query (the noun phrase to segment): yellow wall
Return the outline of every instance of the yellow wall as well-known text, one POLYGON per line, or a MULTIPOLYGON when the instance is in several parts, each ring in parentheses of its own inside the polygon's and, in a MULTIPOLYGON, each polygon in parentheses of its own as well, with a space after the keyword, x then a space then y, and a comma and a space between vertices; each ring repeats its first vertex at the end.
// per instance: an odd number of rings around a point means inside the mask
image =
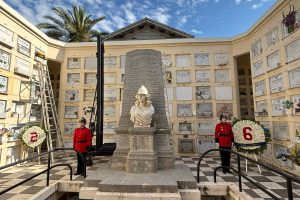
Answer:
MULTIPOLYGON (((295 10, 300 10, 300 2, 296 0, 279 0, 261 19, 246 32, 232 38, 202 39, 188 39, 124 41, 105 41, 105 57, 117 56, 116 66, 112 68, 105 67, 105 74, 116 73, 116 82, 112 84, 106 84, 105 88, 117 88, 116 102, 105 102, 105 106, 115 106, 115 116, 105 117, 105 122, 113 122, 117 125, 120 114, 121 98, 120 89, 124 88, 121 82, 121 75, 125 69, 120 67, 121 56, 132 50, 139 49, 154 49, 162 52, 162 55, 171 55, 172 67, 165 67, 165 71, 171 72, 173 77, 171 84, 166 84, 167 88, 173 87, 173 99, 168 102, 172 107, 170 122, 173 126, 172 135, 174 150, 178 155, 178 139, 183 139, 184 135, 179 132, 179 122, 192 122, 192 134, 187 134, 188 139, 193 139, 195 145, 198 138, 212 139, 212 136, 198 135, 197 130, 197 123, 204 121, 212 121, 214 126, 217 122, 216 103, 228 102, 233 104, 233 116, 239 117, 238 84, 236 60, 239 56, 250 53, 254 104, 255 112, 257 112, 256 101, 267 100, 269 116, 256 116, 256 120, 261 121, 270 127, 272 134, 274 131, 273 122, 283 121, 288 123, 288 136, 285 140, 273 136, 269 151, 263 155, 271 161, 281 165, 287 165, 275 158, 276 154, 274 144, 281 145, 285 148, 291 144, 295 135, 295 123, 300 121, 299 115, 293 115, 290 109, 285 116, 271 116, 271 100, 281 97, 289 101, 292 95, 300 95, 299 86, 295 88, 289 88, 289 80, 288 71, 298 68, 300 64, 299 59, 286 64, 286 46, 300 37, 299 29, 283 38, 282 29, 282 11, 288 12, 290 3, 294 4, 295 10), (196 116, 184 117, 177 117, 177 104, 192 104, 192 111, 196 111, 196 103, 204 103, 204 100, 197 100, 195 94, 197 86, 211 86, 212 100, 205 100, 213 104, 213 117, 205 119, 196 116), (270 92, 269 78, 282 72, 284 81, 284 91, 272 94, 270 92), (215 86, 231 86, 233 90, 232 100, 216 100, 215 86), (193 100, 180 101, 176 99, 176 88, 184 86, 193 88, 193 100), (214 69, 230 69, 231 78, 229 83, 216 83, 214 69), (278 50, 281 64, 278 68, 267 71, 267 57, 278 50), (198 70, 210 70, 211 81, 207 83, 196 83, 194 73, 198 70), (191 72, 191 83, 176 83, 176 71, 185 70, 191 72), (206 66, 195 66, 195 55, 199 53, 209 53, 210 64, 206 66), (278 42, 268 48, 266 34, 277 26, 278 28, 278 42), (229 63, 224 66, 219 66, 214 63, 214 55, 218 53, 226 53, 229 57, 229 63), (176 55, 189 54, 190 65, 186 67, 176 67, 176 55), (253 77, 253 64, 263 59, 264 74, 253 77), (255 96, 255 83, 265 80, 266 95, 255 96), (261 40, 262 52, 257 56, 253 57, 252 46, 257 40, 261 40)), ((20 80, 29 80, 14 74, 15 57, 19 56, 31 62, 31 66, 35 63, 33 54, 35 46, 44 50, 48 58, 61 64, 60 73, 59 118, 61 125, 62 132, 64 132, 64 124, 68 122, 77 123, 79 117, 84 115, 83 107, 91 105, 92 101, 84 101, 84 90, 96 88, 94 84, 84 84, 85 73, 95 73, 97 69, 84 69, 86 57, 95 57, 96 43, 64 43, 49 38, 3 2, 0 2, 0 12, 1 24, 14 32, 14 38, 13 43, 15 48, 17 41, 19 35, 31 42, 31 57, 23 56, 14 48, 10 49, 0 45, 0 49, 11 54, 11 63, 9 72, 0 68, 1 75, 9 77, 8 94, 0 94, 0 100, 7 100, 7 107, 11 107, 13 101, 20 101, 19 90, 14 86, 19 84, 20 80), (79 101, 75 102, 65 101, 65 90, 79 90, 79 101), (73 119, 65 117, 65 106, 78 106, 78 117, 73 119), (68 73, 80 73, 79 86, 67 84, 68 73), (67 69, 68 58, 80 58, 80 64, 78 69, 67 69)), ((0 119, 0 123, 8 127, 16 122, 16 118, 12 117, 7 113, 6 119, 0 119)), ((114 133, 106 133, 104 138, 108 141, 114 140, 114 133)), ((65 140, 70 142, 72 136, 65 134, 65 140)), ((193 155, 197 155, 196 147, 193 155)))

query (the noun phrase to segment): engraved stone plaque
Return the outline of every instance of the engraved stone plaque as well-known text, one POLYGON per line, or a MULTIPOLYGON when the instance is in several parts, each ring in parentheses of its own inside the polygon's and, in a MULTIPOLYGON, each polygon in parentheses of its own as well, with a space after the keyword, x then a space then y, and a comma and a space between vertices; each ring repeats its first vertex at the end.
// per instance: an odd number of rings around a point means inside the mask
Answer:
POLYGON ((232 118, 231 117, 233 114, 233 107, 232 103, 218 103, 216 104, 217 110, 217 116, 221 116, 219 115, 223 114, 228 116, 228 118, 232 118))
POLYGON ((85 84, 96 84, 97 82, 96 73, 85 73, 85 84))
POLYGON ((71 135, 74 133, 75 128, 79 127, 78 126, 78 123, 72 122, 65 122, 64 125, 64 134, 71 135))
POLYGON ((255 84, 255 94, 256 96, 260 96, 265 95, 265 81, 263 80, 264 81, 260 81, 256 83, 255 84))
POLYGON ((196 82, 198 82, 209 83, 210 81, 210 71, 208 70, 197 70, 195 74, 196 82))
POLYGON ((178 104, 177 107, 177 116, 192 116, 192 111, 191 104, 178 104))
POLYGON ((253 77, 256 77, 265 73, 264 72, 263 60, 261 60, 253 64, 252 73, 253 71, 252 75, 253 73, 253 77))
POLYGON ((78 107, 76 106, 65 106, 65 112, 64 117, 67 118, 78 118, 78 107))
POLYGON ((6 112, 5 114, 6 108, 6 101, 4 100, 0 100, 0 118, 6 118, 6 112))
POLYGON ((109 57, 104 57, 104 67, 108 68, 112 68, 116 67, 117 63, 117 57, 115 56, 107 56, 109 57))
POLYGON ((95 90, 89 89, 85 89, 84 92, 84 100, 87 101, 93 101, 94 100, 95 90))
POLYGON ((113 105, 109 105, 111 106, 106 105, 105 107, 104 105, 104 116, 109 117, 114 117, 115 115, 115 106, 113 105))
POLYGON ((218 65, 225 65, 229 63, 229 55, 225 53, 219 53, 214 55, 215 57, 215 64, 218 65))
POLYGON ((268 69, 270 70, 274 69, 278 67, 280 67, 280 58, 279 51, 277 51, 272 54, 268 56, 267 55, 268 69))
POLYGON ((288 160, 288 155, 290 155, 290 151, 289 151, 288 147, 283 146, 275 144, 274 143, 274 147, 275 159, 276 163, 282 166, 288 167, 292 167, 292 162, 289 158, 288 160))
POLYGON ((30 76, 30 73, 31 63, 28 61, 18 57, 16 57, 16 65, 14 70, 15 72, 26 76, 30 76))
POLYGON ((267 41, 268 47, 275 45, 278 41, 278 28, 277 26, 274 28, 266 34, 267 41))
POLYGON ((274 120, 273 124, 273 128, 274 138, 285 139, 290 139, 289 132, 288 122, 275 122, 274 120))
POLYGON ((104 91, 104 101, 116 101, 117 95, 117 90, 115 89, 111 89, 105 88, 104 91))
POLYGON ((178 149, 180 153, 193 153, 195 148, 194 145, 194 140, 192 139, 178 139, 178 149))
POLYGON ((79 101, 79 90, 66 90, 65 93, 65 101, 70 101, 72 102, 79 101))
POLYGON ((198 123, 197 124, 197 133, 200 135, 210 135, 214 133, 214 124, 212 120, 202 120, 198 123))
POLYGON ((190 83, 191 81, 191 72, 189 71, 177 71, 176 74, 176 82, 179 83, 190 83))
POLYGON ((190 65, 190 55, 176 55, 176 67, 189 67, 190 65))
POLYGON ((30 42, 26 40, 19 36, 18 38, 17 45, 17 51, 27 56, 30 56, 31 44, 30 42))
POLYGON ((73 148, 73 140, 64 140, 64 148, 73 148))
POLYGON ((159 127, 166 127, 168 123, 167 121, 165 104, 163 74, 161 57, 161 53, 159 51, 151 50, 135 50, 127 53, 126 58, 125 79, 123 95, 122 108, 122 114, 120 120, 120 126, 132 126, 129 116, 129 111, 132 105, 134 105, 136 92, 137 92, 141 85, 144 85, 148 89, 154 109, 155 109, 155 115, 161 116, 159 121, 158 119, 156 126, 159 127))
POLYGON ((193 95, 192 94, 192 87, 176 87, 176 100, 192 100, 193 95))
POLYGON ((233 96, 232 95, 232 87, 215 87, 216 95, 216 100, 232 100, 233 96))
POLYGON ((68 58, 67 61, 67 68, 70 69, 79 69, 80 67, 80 58, 68 58))
POLYGON ((267 100, 262 100, 264 101, 257 101, 256 103, 256 107, 257 115, 260 116, 267 116, 268 114, 267 100))
POLYGON ((115 84, 116 82, 116 73, 105 73, 104 76, 104 83, 107 84, 115 84))
POLYGON ((197 117, 211 117, 213 116, 212 103, 197 103, 196 106, 196 113, 197 117))
POLYGON ((169 101, 173 100, 173 88, 171 87, 167 88, 165 88, 167 91, 167 96, 168 100, 171 100, 169 101))
POLYGON ((85 67, 84 65, 85 69, 97 69, 97 58, 95 57, 86 57, 85 60, 85 67))
POLYGON ((68 73, 67 76, 67 85, 71 86, 78 85, 79 85, 80 81, 80 74, 78 73, 68 73))
POLYGON ((294 103, 293 114, 298 115, 300 114, 300 93, 299 95, 295 95, 291 96, 291 101, 294 103))
POLYGON ((180 122, 179 125, 179 133, 182 134, 191 134, 192 132, 192 124, 189 122, 180 122))
POLYGON ((211 91, 210 87, 203 87, 197 86, 196 89, 196 99, 199 100, 206 100, 211 99, 211 91))
POLYGON ((5 27, 1 25, 0 26, 0 42, 1 42, 10 46, 12 46, 13 38, 13 32, 11 31, 5 27))
POLYGON ((195 65, 209 65, 209 54, 207 53, 198 53, 200 54, 195 54, 195 65))
POLYGON ((171 55, 162 55, 162 63, 163 67, 171 67, 172 65, 171 55))
POLYGON ((289 82, 290 88, 299 87, 300 85, 300 68, 298 68, 293 70, 292 70, 288 72, 289 76, 289 82))
POLYGON ((273 93, 280 92, 284 90, 284 84, 283 75, 281 74, 277 74, 279 75, 274 76, 270 78, 269 77, 270 87, 270 92, 273 93))
POLYGON ((7 93, 8 83, 8 78, 4 76, 0 76, 0 83, 3 87, 0 88, 0 93, 7 93))
POLYGON ((285 111, 283 107, 283 102, 286 100, 283 98, 279 98, 277 99, 273 99, 271 100, 272 108, 272 116, 280 116, 286 113, 285 112, 285 111))
POLYGON ((300 58, 300 38, 296 40, 286 46, 286 53, 287 61, 288 63, 293 61, 299 58, 300 58))
POLYGON ((121 55, 120 58, 120 66, 121 68, 125 68, 126 59, 126 55, 121 55))
POLYGON ((0 69, 2 69, 9 70, 10 66, 10 60, 11 54, 8 53, 4 51, 0 50, 0 69))
POLYGON ((224 82, 230 82, 230 71, 227 69, 224 69, 220 70, 215 70, 215 79, 217 83, 224 82))
POLYGON ((104 122, 103 125, 103 130, 104 134, 109 133, 110 134, 114 133, 114 130, 116 126, 116 123, 114 122, 104 122))
POLYGON ((259 40, 257 41, 251 45, 251 49, 252 57, 253 58, 261 54, 262 53, 262 49, 261 40, 259 40))
POLYGON ((211 149, 212 149, 216 148, 215 141, 215 139, 213 138, 201 138, 203 137, 197 139, 198 153, 203 153, 211 149))

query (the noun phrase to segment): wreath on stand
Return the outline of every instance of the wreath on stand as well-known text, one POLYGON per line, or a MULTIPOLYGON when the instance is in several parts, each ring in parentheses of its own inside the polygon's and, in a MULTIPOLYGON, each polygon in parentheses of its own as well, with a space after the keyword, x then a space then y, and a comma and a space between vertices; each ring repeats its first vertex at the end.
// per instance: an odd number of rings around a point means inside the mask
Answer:
POLYGON ((33 126, 29 127, 30 126, 26 126, 22 128, 21 127, 19 138, 29 147, 34 148, 40 145, 45 140, 47 135, 45 130, 37 126, 33 126))
POLYGON ((251 120, 240 120, 236 118, 234 118, 232 122, 233 128, 232 128, 234 135, 235 140, 234 143, 236 148, 238 152, 259 155, 263 153, 267 148, 268 143, 271 141, 270 134, 270 130, 262 125, 258 122, 251 120))

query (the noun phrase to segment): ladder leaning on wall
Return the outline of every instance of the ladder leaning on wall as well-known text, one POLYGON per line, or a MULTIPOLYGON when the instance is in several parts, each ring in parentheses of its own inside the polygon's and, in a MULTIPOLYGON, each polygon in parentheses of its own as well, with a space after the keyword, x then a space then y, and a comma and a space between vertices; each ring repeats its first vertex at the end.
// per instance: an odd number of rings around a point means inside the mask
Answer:
MULTIPOLYGON (((48 151, 52 150, 55 148, 63 148, 63 139, 58 120, 58 115, 54 96, 52 87, 51 82, 48 66, 39 62, 37 64, 37 69, 40 83, 40 87, 42 108, 42 115, 44 127, 48 133, 47 134, 47 145, 48 151)), ((51 162, 54 163, 54 153, 51 153, 51 162)))

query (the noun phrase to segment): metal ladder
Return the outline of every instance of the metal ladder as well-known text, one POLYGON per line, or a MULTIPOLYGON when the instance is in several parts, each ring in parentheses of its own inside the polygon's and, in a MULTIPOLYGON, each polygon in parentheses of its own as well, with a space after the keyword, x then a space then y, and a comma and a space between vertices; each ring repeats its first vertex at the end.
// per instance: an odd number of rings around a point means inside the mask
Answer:
MULTIPOLYGON (((37 64, 38 73, 40 84, 41 95, 42 111, 42 116, 44 124, 44 126, 47 132, 47 145, 48 151, 52 150, 55 148, 63 148, 64 144, 63 139, 58 120, 58 115, 53 92, 48 66, 39 62, 37 64)), ((51 162, 54 163, 54 155, 55 154, 51 153, 51 162)), ((64 155, 65 157, 65 153, 64 151, 64 155)))

